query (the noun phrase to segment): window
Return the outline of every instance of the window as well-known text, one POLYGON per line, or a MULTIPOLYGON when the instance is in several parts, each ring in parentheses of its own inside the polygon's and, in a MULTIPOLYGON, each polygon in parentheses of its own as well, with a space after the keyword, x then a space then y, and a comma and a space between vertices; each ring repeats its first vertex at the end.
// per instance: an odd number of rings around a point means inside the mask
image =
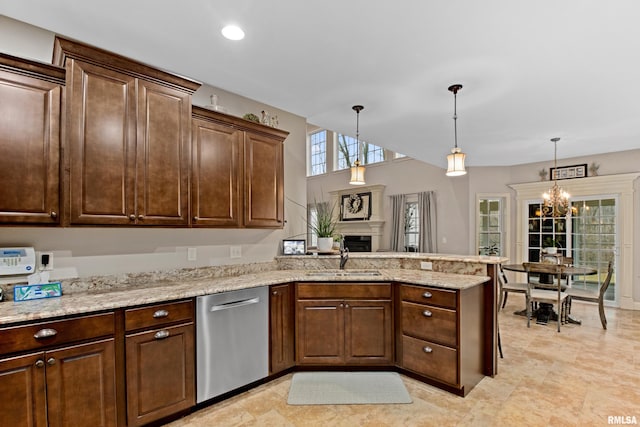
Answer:
POLYGON ((383 162, 385 159, 384 152, 384 148, 368 143, 363 143, 363 156, 362 156, 364 164, 369 164, 383 162))
POLYGON ((309 176, 313 176, 326 173, 327 159, 327 130, 320 130, 322 131, 315 132, 309 135, 309 151, 310 155, 309 170, 308 172, 309 176))
POLYGON ((405 228, 404 232, 405 236, 405 251, 410 252, 418 252, 419 244, 419 238, 420 226, 418 204, 417 199, 413 200, 407 200, 405 204, 405 228))
POLYGON ((337 161, 336 170, 340 170, 349 168, 355 162, 357 153, 357 148, 356 139, 342 134, 337 134, 338 139, 337 142, 337 161))
POLYGON ((480 255, 505 256, 504 244, 505 240, 504 211, 504 199, 501 197, 478 197, 478 204, 477 239, 477 253, 480 255))

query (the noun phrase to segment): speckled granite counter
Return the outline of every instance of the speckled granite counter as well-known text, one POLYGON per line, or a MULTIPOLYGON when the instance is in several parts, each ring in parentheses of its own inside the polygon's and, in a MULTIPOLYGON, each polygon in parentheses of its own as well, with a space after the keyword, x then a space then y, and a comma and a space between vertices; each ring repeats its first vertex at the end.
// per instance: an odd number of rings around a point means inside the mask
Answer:
POLYGON ((180 299, 233 290, 298 281, 336 282, 365 281, 369 282, 390 281, 398 281, 406 283, 458 289, 463 289, 481 284, 490 279, 485 276, 465 275, 403 269, 377 269, 382 274, 378 276, 354 275, 346 277, 338 276, 309 276, 307 270, 278 270, 224 277, 171 281, 163 280, 143 286, 116 289, 108 288, 65 294, 61 297, 21 302, 8 301, 0 303, 0 324, 6 324, 114 309, 130 306, 180 299))

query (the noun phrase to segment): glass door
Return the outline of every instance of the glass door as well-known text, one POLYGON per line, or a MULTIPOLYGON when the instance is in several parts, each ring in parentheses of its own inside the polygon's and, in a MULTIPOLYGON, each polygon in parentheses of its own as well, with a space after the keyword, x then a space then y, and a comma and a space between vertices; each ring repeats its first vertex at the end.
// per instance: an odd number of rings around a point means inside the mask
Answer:
POLYGON ((606 278, 608 262, 614 262, 614 273, 604 299, 611 302, 617 302, 615 280, 615 263, 618 245, 617 208, 617 197, 607 197, 605 198, 588 198, 572 201, 572 214, 570 224, 570 239, 571 251, 576 265, 584 265, 598 268, 598 275, 573 277, 573 285, 589 289, 597 289, 600 284, 606 278))

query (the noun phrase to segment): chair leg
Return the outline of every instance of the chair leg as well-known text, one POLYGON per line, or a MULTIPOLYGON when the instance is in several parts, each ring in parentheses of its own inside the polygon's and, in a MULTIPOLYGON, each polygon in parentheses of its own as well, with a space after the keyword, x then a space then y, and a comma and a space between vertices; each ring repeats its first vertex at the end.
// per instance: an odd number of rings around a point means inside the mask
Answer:
POLYGON ((531 311, 531 305, 532 305, 529 298, 527 296, 527 305, 526 303, 527 309, 527 325, 528 329, 530 327, 531 311))
POLYGON ((503 292, 502 294, 502 298, 501 309, 504 309, 505 306, 507 301, 508 296, 508 292, 503 292))
POLYGON ((601 323, 603 327, 603 329, 607 330, 607 322, 604 309, 603 301, 602 298, 599 302, 599 312, 601 323))
POLYGON ((500 356, 500 358, 504 358, 501 343, 501 339, 500 332, 498 329, 498 348, 500 356))

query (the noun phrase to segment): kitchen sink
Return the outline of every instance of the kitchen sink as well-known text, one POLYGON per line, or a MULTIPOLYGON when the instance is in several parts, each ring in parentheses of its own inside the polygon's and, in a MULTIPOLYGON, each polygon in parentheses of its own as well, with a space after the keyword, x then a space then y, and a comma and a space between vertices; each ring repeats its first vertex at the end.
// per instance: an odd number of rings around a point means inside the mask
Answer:
POLYGON ((308 276, 319 277, 339 277, 362 276, 381 276, 381 273, 379 271, 371 270, 322 270, 320 271, 309 271, 305 274, 308 276))

